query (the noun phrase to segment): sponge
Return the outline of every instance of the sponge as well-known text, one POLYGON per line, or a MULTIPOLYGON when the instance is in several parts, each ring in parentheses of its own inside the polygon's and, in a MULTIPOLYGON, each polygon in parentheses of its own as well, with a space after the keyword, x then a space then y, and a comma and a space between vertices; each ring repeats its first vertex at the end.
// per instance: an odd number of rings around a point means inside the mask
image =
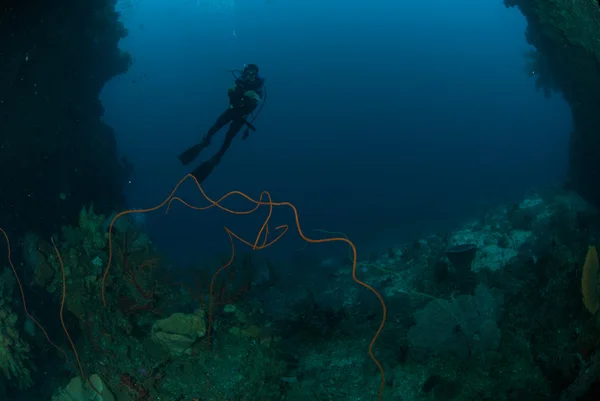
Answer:
POLYGON ((581 289, 583 298, 583 302, 586 308, 594 315, 600 308, 600 293, 598 289, 598 276, 599 264, 598 255, 595 246, 589 246, 583 269, 581 284, 581 289))

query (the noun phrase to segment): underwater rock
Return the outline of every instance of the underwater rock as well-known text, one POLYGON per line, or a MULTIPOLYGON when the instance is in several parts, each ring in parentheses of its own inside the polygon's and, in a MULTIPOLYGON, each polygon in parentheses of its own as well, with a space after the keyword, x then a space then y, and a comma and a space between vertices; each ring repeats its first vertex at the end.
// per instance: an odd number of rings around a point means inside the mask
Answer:
POLYGON ((101 378, 96 374, 92 374, 89 378, 89 383, 84 383, 83 379, 79 376, 73 378, 65 388, 56 396, 52 397, 52 401, 116 401, 113 395, 110 391, 104 384, 101 378))
POLYGON ((170 354, 176 356, 191 353, 191 348, 198 339, 204 337, 206 333, 205 312, 199 308, 194 314, 174 313, 167 318, 159 320, 152 326, 152 339, 157 343, 163 346, 168 350, 170 354))
POLYGON ((462 245, 466 243, 471 244, 477 247, 478 251, 474 256, 472 263, 472 270, 476 272, 486 269, 494 271, 501 269, 513 258, 518 255, 517 249, 522 245, 534 234, 519 230, 514 230, 508 233, 503 233, 491 225, 478 226, 475 222, 467 225, 453 234, 449 242, 451 247, 462 245), (506 242, 504 236, 508 236, 508 247, 501 246, 506 242))

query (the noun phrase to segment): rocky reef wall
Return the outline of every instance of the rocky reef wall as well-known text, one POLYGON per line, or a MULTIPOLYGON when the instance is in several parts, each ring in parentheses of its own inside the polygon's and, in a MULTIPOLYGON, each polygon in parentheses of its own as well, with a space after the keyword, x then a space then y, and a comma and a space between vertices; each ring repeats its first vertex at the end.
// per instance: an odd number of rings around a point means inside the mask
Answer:
POLYGON ((600 157, 597 150, 600 144, 600 8, 597 2, 592 0, 504 0, 506 7, 518 7, 527 20, 528 24, 526 35, 527 42, 535 47, 537 54, 532 59, 532 75, 536 77, 538 87, 548 93, 555 91, 561 92, 572 110, 574 129, 570 137, 568 185, 597 206, 600 206, 600 187, 597 182, 600 175, 600 157))
POLYGON ((99 94, 104 84, 113 77, 127 70, 132 59, 118 48, 118 41, 127 34, 115 11, 116 0, 67 0, 58 2, 7 0, 0 7, 0 179, 2 189, 0 199, 0 223, 4 228, 20 235, 31 229, 45 236, 58 232, 61 226, 75 221, 82 204, 93 202, 98 212, 104 212, 123 204, 122 190, 131 167, 119 157, 113 130, 102 121, 103 108, 99 100, 99 94))

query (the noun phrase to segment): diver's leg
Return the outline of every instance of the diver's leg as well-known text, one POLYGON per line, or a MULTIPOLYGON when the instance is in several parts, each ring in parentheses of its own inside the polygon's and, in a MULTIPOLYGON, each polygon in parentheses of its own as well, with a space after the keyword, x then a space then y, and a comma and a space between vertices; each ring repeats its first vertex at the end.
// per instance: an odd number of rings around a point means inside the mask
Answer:
POLYGON ((220 160, 230 146, 232 141, 244 125, 244 118, 235 118, 231 123, 227 132, 223 143, 219 151, 210 159, 216 162, 214 164, 218 164, 220 160))
POLYGON ((232 120, 234 116, 232 109, 228 109, 218 117, 216 121, 204 137, 202 142, 194 145, 179 155, 178 157, 180 161, 183 165, 187 165, 193 161, 200 153, 203 149, 209 145, 211 139, 221 128, 232 120))
POLYGON ((233 120, 234 116, 233 109, 229 108, 218 117, 214 124, 210 128, 204 139, 207 143, 210 143, 211 138, 222 128, 227 124, 233 120))
POLYGON ((192 174, 200 184, 207 178, 216 166, 216 164, 214 164, 209 160, 202 163, 202 164, 192 171, 191 175, 192 174))
POLYGON ((193 171, 192 173, 199 183, 206 179, 219 163, 222 157, 230 146, 232 141, 234 138, 244 125, 244 120, 238 118, 233 120, 226 134, 224 142, 218 152, 210 159, 206 161, 193 171))

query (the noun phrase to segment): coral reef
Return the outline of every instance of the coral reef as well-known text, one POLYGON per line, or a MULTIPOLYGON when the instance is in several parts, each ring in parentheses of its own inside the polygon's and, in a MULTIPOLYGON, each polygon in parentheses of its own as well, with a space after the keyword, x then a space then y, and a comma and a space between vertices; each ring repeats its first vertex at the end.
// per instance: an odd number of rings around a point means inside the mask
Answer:
MULTIPOLYGON (((262 258, 223 256, 210 263, 205 260, 189 270, 170 271, 168 262, 139 228, 125 219, 119 224, 108 225, 104 217, 85 207, 77 226, 65 227, 50 245, 32 233, 23 244, 34 287, 61 304, 60 323, 72 344, 67 344, 77 358, 76 366, 82 376, 95 371, 100 387, 118 401, 177 400, 282 400, 327 399, 378 398, 381 378, 364 348, 379 322, 376 301, 355 286, 349 286, 347 249, 341 249, 340 260, 304 262, 302 278, 276 275, 276 266, 262 258), (52 274, 40 274, 40 269, 49 269, 52 274), (104 270, 109 258, 112 268, 104 270)), ((477 400, 560 399, 569 401, 588 396, 600 378, 600 326, 597 306, 598 286, 598 261, 593 246, 600 233, 600 214, 576 193, 552 186, 529 194, 519 202, 490 208, 449 232, 433 234, 357 261, 357 272, 365 282, 385 295, 389 321, 372 349, 385 372, 384 397, 416 400, 477 400)), ((91 395, 83 380, 70 373, 54 383, 55 400, 85 399, 91 395)), ((26 353, 20 361, 28 368, 26 353)))
MULTIPOLYGON (((594 387, 600 336, 588 311, 583 309, 580 276, 588 241, 598 238, 600 231, 598 212, 578 195, 560 188, 550 187, 528 194, 521 202, 490 208, 450 232, 434 234, 390 249, 377 257, 359 261, 359 269, 366 282, 384 292, 390 319, 375 347, 386 370, 386 396, 415 400, 488 400, 549 399, 583 397, 594 387), (454 266, 448 258, 448 250, 461 244, 475 244, 477 249, 469 263, 470 271, 454 266), (464 288, 466 274, 470 287, 464 288)), ((360 336, 364 321, 369 319, 368 302, 359 292, 345 286, 345 266, 326 285, 312 284, 311 292, 313 299, 300 312, 306 328, 296 323, 289 311, 285 326, 299 330, 295 336, 286 330, 279 348, 294 367, 288 374, 288 399, 299 399, 309 393, 317 398, 346 399, 362 389, 371 387, 375 378, 355 368, 365 362, 360 351, 360 336), (337 382, 335 391, 322 383, 337 382), (333 305, 329 312, 321 312, 325 305, 333 305)), ((286 293, 277 302, 290 303, 290 297, 286 293)))

